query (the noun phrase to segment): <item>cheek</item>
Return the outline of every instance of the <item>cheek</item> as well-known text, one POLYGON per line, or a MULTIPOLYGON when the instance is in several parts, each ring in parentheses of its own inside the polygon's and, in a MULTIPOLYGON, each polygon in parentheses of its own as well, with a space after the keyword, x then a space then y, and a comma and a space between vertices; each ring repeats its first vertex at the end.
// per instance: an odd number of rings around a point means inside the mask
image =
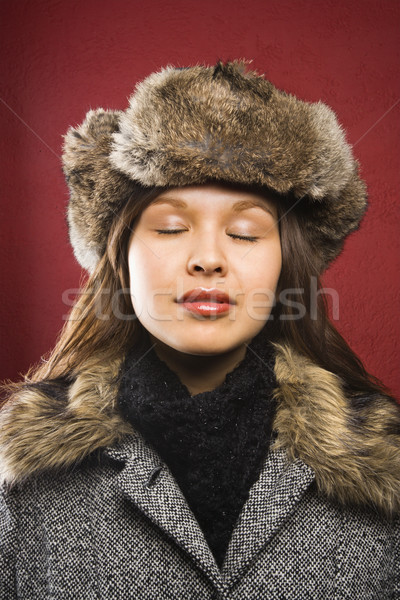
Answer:
POLYGON ((132 300, 135 309, 138 303, 143 304, 145 299, 156 285, 157 274, 159 271, 158 259, 141 244, 132 244, 129 250, 128 258, 130 285, 132 300))
POLYGON ((282 265, 282 259, 280 246, 270 261, 267 263, 269 267, 266 271, 266 279, 267 277, 269 287, 275 291, 280 276, 282 265))
POLYGON ((244 304, 247 317, 254 325, 258 326, 263 324, 269 316, 276 301, 276 289, 281 270, 281 256, 280 245, 266 252, 261 253, 257 256, 253 255, 248 267, 248 277, 246 280, 244 304))
POLYGON ((164 253, 154 245, 147 244, 143 241, 138 241, 132 243, 129 249, 128 258, 131 297, 133 308, 138 315, 153 310, 172 296, 177 288, 177 280, 182 267, 176 264, 177 259, 175 255, 168 254, 164 253))
POLYGON ((281 271, 282 262, 281 249, 280 244, 276 244, 274 247, 270 248, 266 251, 255 253, 250 252, 246 258, 246 263, 243 267, 243 271, 246 283, 247 290, 261 289, 267 289, 275 291, 281 271))

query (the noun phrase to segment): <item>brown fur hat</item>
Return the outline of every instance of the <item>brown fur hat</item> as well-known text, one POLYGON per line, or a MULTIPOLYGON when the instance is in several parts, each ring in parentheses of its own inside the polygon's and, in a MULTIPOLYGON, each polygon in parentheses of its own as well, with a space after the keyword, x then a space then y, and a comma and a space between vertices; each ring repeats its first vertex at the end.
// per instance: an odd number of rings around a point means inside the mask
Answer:
POLYGON ((69 130, 65 137, 63 164, 71 194, 68 212, 70 238, 76 257, 82 266, 92 272, 106 247, 107 234, 113 219, 137 186, 182 186, 215 181, 262 186, 293 199, 297 210, 305 216, 305 233, 311 240, 321 260, 321 271, 341 252, 345 237, 358 227, 367 205, 365 183, 358 177, 358 166, 334 113, 325 104, 304 102, 276 88, 256 72, 248 70, 245 61, 233 61, 211 67, 198 66, 180 69, 169 66, 149 76, 137 86, 126 111, 90 110, 81 126, 69 130))

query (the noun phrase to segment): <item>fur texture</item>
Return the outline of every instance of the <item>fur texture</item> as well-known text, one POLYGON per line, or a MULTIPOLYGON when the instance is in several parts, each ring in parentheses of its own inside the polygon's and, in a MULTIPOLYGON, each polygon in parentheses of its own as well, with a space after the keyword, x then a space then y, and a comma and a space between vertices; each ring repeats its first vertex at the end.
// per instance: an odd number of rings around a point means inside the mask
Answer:
MULTIPOLYGON (((275 372, 277 383, 275 395, 278 404, 274 427, 277 432, 276 448, 284 448, 291 459, 300 458, 314 470, 319 491, 344 504, 371 505, 385 513, 398 513, 400 508, 400 408, 387 397, 351 400, 345 397, 338 377, 321 368, 286 345, 275 344, 276 351, 275 372)), ((117 383, 120 361, 107 365, 88 365, 64 394, 47 393, 42 389, 28 389, 0 412, 0 459, 1 479, 7 483, 12 484, 45 470, 71 467, 96 450, 113 444, 134 430, 116 411, 117 383)))
POLYGON ((81 265, 90 272, 93 272, 106 247, 107 236, 113 220, 132 193, 135 186, 132 180, 111 167, 109 157, 113 132, 118 131, 118 122, 122 112, 99 109, 89 111, 82 125, 76 128, 70 128, 65 137, 63 159, 64 171, 70 191, 70 200, 67 211, 70 241, 76 258, 81 265))
POLYGON ((333 112, 321 102, 313 103, 304 102, 276 88, 256 72, 246 70, 245 63, 236 61, 209 67, 197 66, 184 69, 169 67, 151 75, 138 85, 125 112, 90 111, 81 127, 70 129, 65 138, 63 161, 71 196, 68 214, 71 241, 78 261, 91 272, 104 251, 111 220, 127 200, 135 183, 144 186, 182 186, 216 180, 239 184, 254 184, 263 186, 299 201, 298 208, 307 217, 305 227, 321 258, 321 269, 326 267, 341 250, 345 237, 358 227, 367 205, 365 184, 359 179, 357 163, 333 112))

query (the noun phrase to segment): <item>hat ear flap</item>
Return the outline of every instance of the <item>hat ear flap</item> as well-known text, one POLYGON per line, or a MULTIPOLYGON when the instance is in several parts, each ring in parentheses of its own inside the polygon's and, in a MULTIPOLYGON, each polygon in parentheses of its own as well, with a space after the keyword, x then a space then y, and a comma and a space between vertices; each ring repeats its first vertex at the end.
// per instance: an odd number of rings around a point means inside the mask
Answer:
POLYGON ((115 215, 132 192, 134 183, 110 164, 109 157, 113 134, 119 130, 119 120, 122 111, 110 111, 99 108, 88 112, 82 124, 76 128, 71 127, 64 137, 64 142, 62 159, 63 169, 70 192, 70 199, 67 216, 70 241, 78 262, 91 273, 105 250, 104 231, 108 231, 115 215))

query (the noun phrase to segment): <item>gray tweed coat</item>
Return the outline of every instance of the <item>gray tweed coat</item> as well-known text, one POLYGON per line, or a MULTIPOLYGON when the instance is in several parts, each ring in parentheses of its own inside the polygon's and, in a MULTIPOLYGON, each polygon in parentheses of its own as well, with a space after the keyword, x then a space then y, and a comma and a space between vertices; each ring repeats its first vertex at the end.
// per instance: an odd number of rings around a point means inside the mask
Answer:
POLYGON ((339 379, 283 345, 277 347, 276 365, 278 411, 274 426, 276 440, 236 524, 223 567, 219 570, 197 523, 168 468, 145 442, 115 411, 115 376, 121 361, 106 366, 86 365, 78 379, 67 389, 54 385, 25 390, 1 411, 0 456, 3 483, 0 512, 0 599, 11 599, 108 599, 230 599, 234 600, 371 599, 380 600, 400 598, 400 543, 399 498, 400 467, 399 408, 384 396, 352 401, 344 396, 339 379))

